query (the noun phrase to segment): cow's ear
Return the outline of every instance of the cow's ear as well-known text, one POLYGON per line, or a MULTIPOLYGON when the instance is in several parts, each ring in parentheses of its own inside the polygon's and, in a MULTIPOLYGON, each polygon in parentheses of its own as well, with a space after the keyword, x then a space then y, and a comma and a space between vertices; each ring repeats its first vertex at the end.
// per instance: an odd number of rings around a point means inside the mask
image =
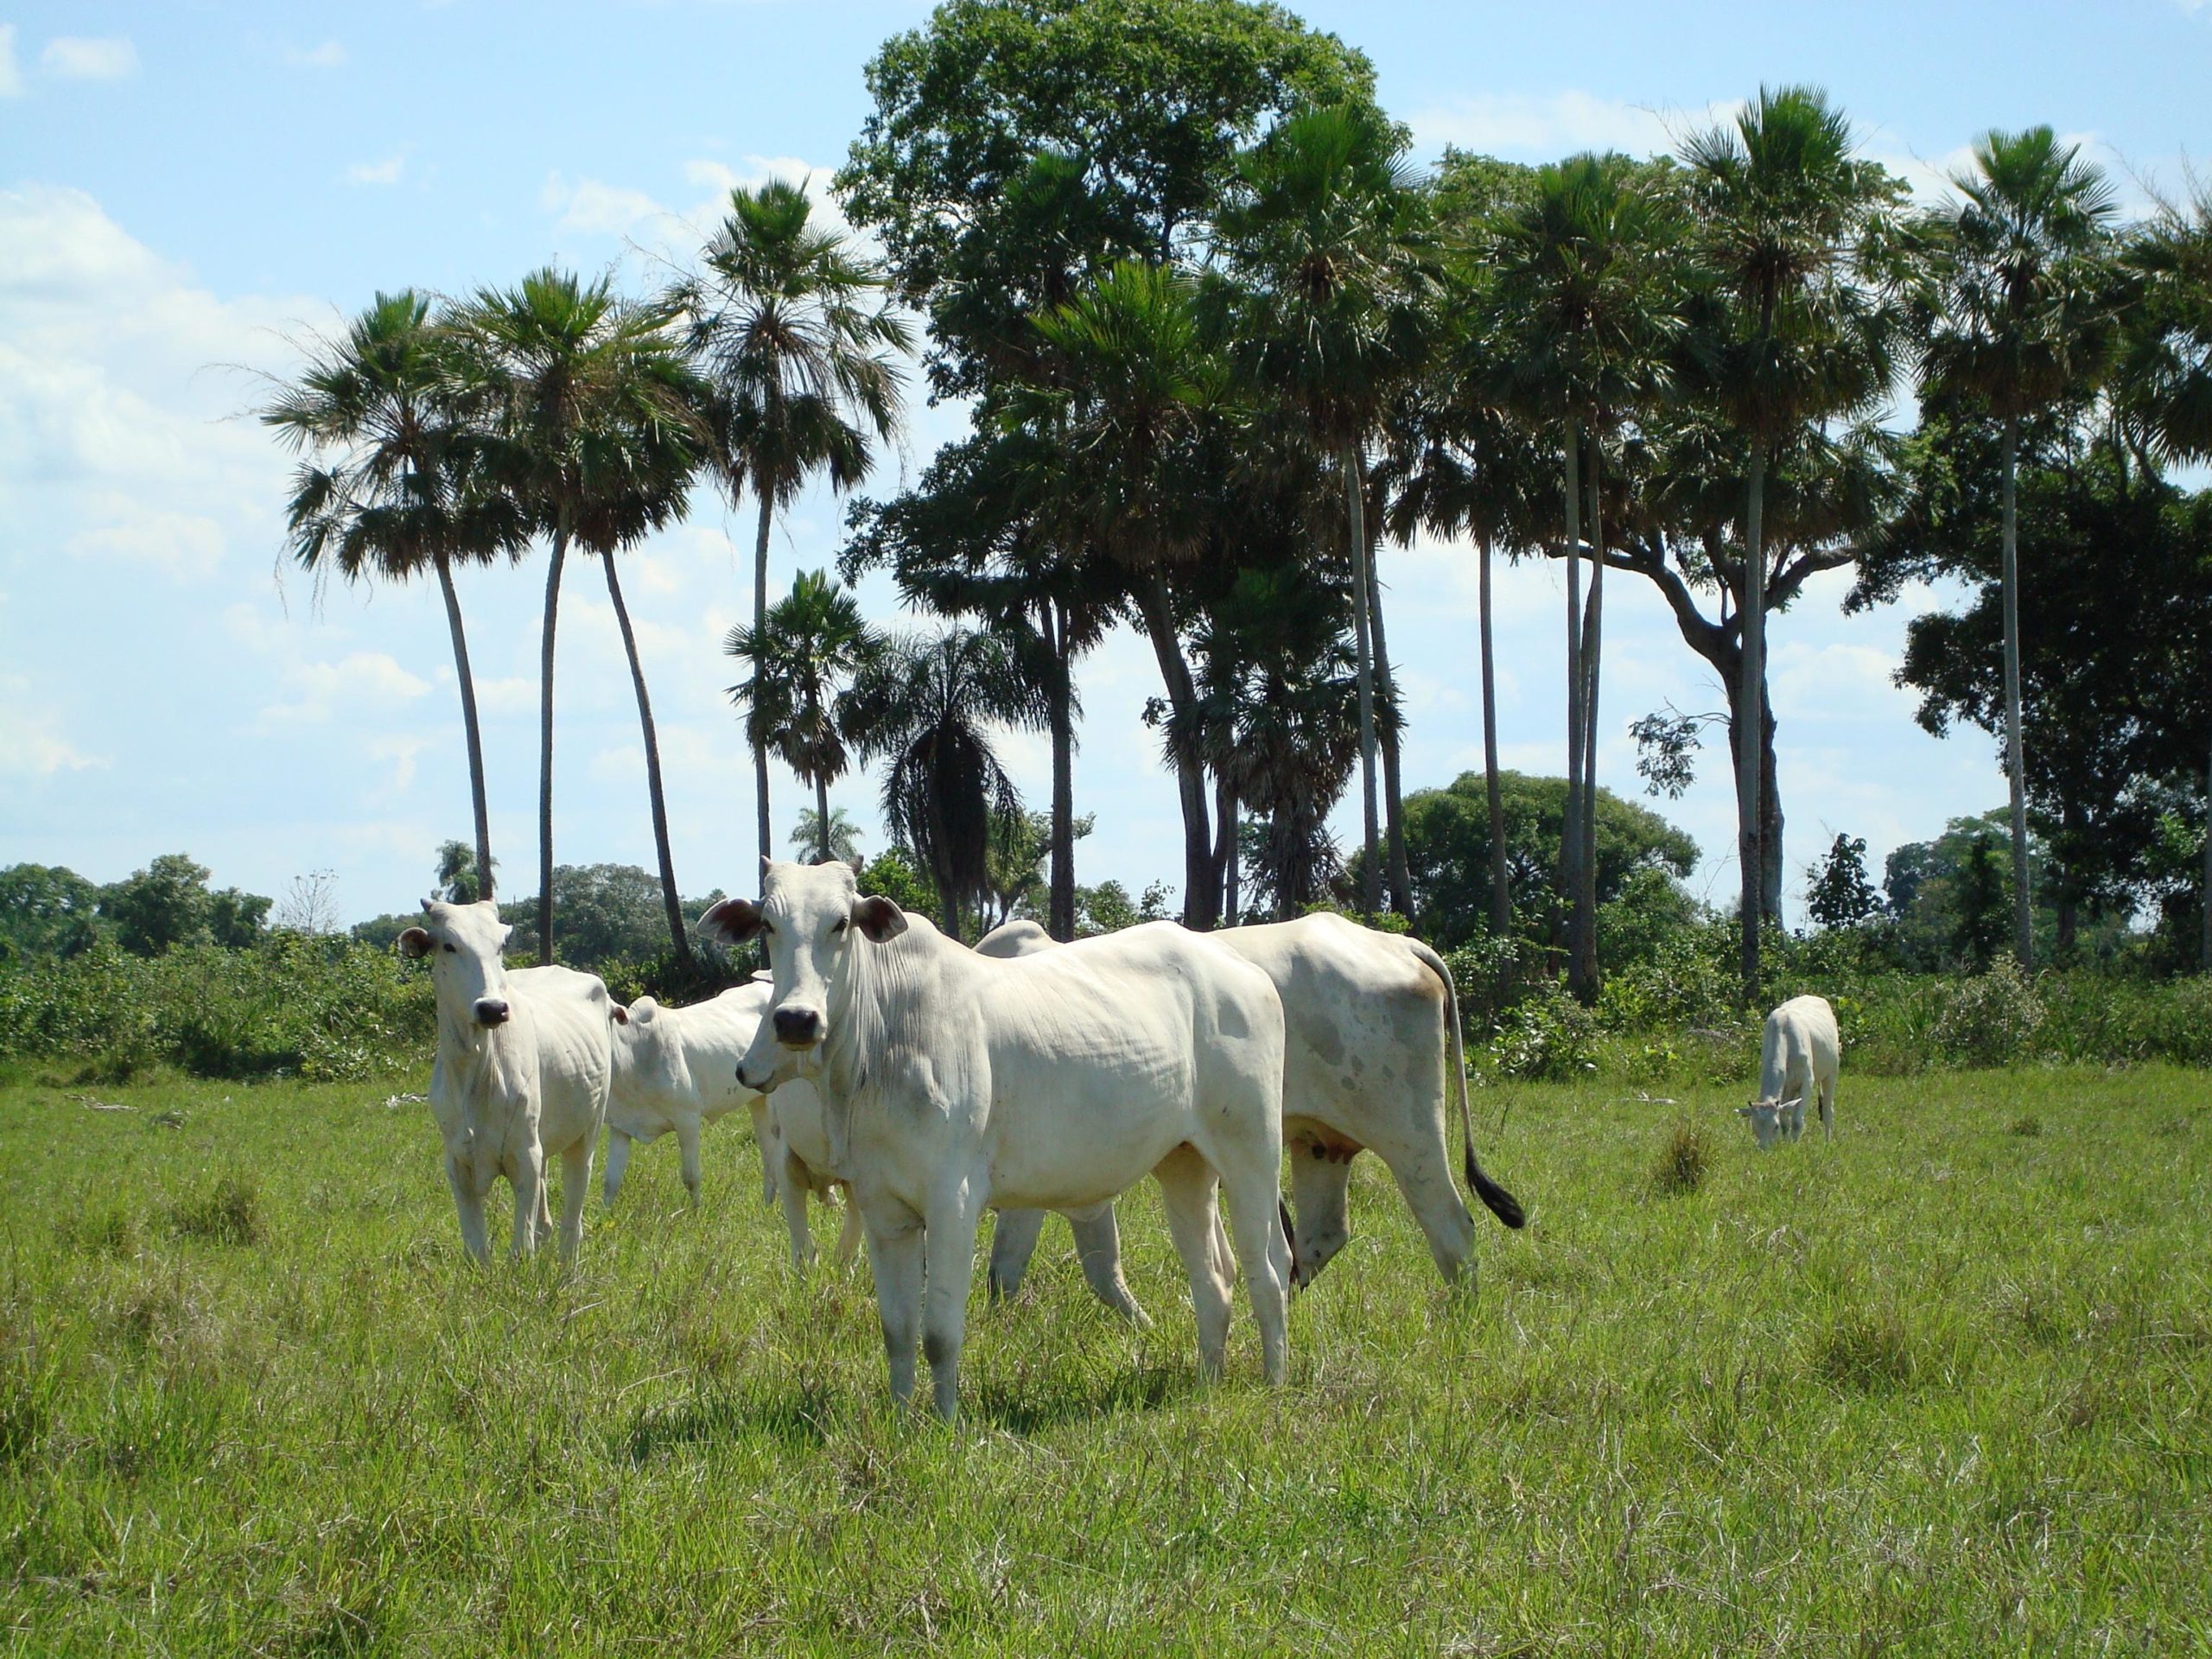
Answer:
POLYGON ((753 938, 760 930, 762 918, 759 907, 752 901, 741 899, 726 899, 711 906, 700 918, 699 930, 703 937, 729 945, 741 944, 753 938))
POLYGON ((512 939, 514 931, 512 925, 502 925, 499 944, 499 948, 503 952, 512 939))
POLYGON ((847 861, 856 880, 865 873, 865 863, 856 853, 847 861))
POLYGON ((1749 1104, 1737 1109, 1738 1114, 1746 1118, 1750 1118, 1755 1115, 1756 1108, 1749 1104))
POLYGON ((610 1003, 611 1016, 615 1025, 626 1027, 630 1022, 629 1010, 624 1006, 619 1003, 610 1003))
POLYGON ((420 926, 410 926, 397 937, 397 944, 402 954, 409 959, 419 959, 430 950, 433 942, 428 931, 420 926))
POLYGON ((852 921, 871 942, 880 944, 907 931, 908 923, 905 913, 893 900, 879 894, 856 899, 851 912, 852 921))

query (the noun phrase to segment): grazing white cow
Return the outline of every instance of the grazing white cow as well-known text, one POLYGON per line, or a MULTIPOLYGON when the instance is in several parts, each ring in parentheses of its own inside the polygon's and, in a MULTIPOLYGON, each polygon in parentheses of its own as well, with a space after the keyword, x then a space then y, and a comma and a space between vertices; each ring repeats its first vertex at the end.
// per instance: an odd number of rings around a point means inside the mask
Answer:
POLYGON ((1807 1097, 1816 1090, 1824 1138, 1832 1138, 1834 1106, 1840 1063, 1840 1037, 1833 1009, 1826 999, 1808 994, 1783 1003, 1768 1016, 1763 1032, 1759 1096, 1738 1111, 1749 1120, 1760 1149, 1770 1149, 1779 1138, 1795 1141, 1802 1136, 1807 1097))
POLYGON ((805 1070, 823 1085, 834 1167, 850 1182, 867 1234, 894 1399, 912 1399, 917 1335, 928 1358, 938 1412, 952 1417, 977 1223, 986 1206, 1090 1209, 1153 1173, 1190 1279, 1204 1373, 1218 1375, 1225 1357, 1232 1281, 1215 1249, 1217 1182, 1226 1193, 1270 1382, 1286 1373, 1288 1251, 1278 1228, 1283 1016, 1266 976, 1204 938, 1161 923, 1012 962, 976 956, 883 896, 861 896, 849 866, 769 863, 760 902, 726 899, 706 913, 701 930, 734 944, 765 934, 773 975, 772 1006, 740 1070, 745 1083, 770 1091, 805 1070))
MULTIPOLYGON (((1446 1129, 1447 1091, 1456 1077, 1468 1185, 1509 1228, 1525 1223, 1518 1200, 1484 1173, 1475 1154, 1456 998, 1447 966, 1427 944, 1363 927, 1338 915, 1320 912, 1288 922, 1224 929, 1207 936, 1266 972, 1279 993, 1286 1019, 1283 1141, 1290 1153, 1295 1222, 1294 1285, 1309 1284, 1347 1240, 1347 1192, 1351 1160, 1363 1149, 1373 1149, 1393 1173, 1447 1282, 1459 1281, 1472 1255, 1473 1223, 1452 1182, 1446 1129)), ((994 1294, 1012 1294, 1035 1246, 1041 1214, 1001 1215, 989 1269, 994 1294)), ((980 953, 1012 957, 1058 948, 1036 923, 1020 920, 992 931, 976 947, 980 953)))
POLYGON ((612 1071, 612 1002, 603 982, 594 976, 554 965, 506 972, 501 954, 511 931, 490 901, 465 905, 424 901, 425 924, 406 929, 397 941, 406 957, 430 958, 439 1029, 429 1099, 443 1141, 446 1166, 466 1248, 480 1262, 488 1257, 484 1201, 496 1176, 505 1174, 515 1194, 513 1248, 517 1255, 530 1255, 551 1224, 544 1191, 546 1159, 557 1154, 563 1164, 563 1205, 559 1247, 565 1260, 578 1249, 595 1144, 606 1113, 612 1071))

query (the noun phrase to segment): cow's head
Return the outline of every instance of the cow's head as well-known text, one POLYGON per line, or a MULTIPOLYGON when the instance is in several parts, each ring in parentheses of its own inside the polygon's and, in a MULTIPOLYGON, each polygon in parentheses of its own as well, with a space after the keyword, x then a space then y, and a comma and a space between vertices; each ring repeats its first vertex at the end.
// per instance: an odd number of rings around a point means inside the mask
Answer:
POLYGON ((889 898, 860 895, 854 870, 843 862, 809 866, 766 860, 761 900, 726 899, 709 909, 700 922, 702 934, 734 945, 760 936, 766 943, 772 979, 768 1009, 738 1068, 738 1081, 747 1088, 766 1093, 798 1075, 800 1057, 818 1052, 830 1034, 832 1014, 842 1011, 855 952, 906 932, 908 918, 889 898))
POLYGON ((463 906, 425 899, 425 923, 404 930, 397 942, 402 953, 412 959, 429 957, 441 1014, 461 1029, 497 1027, 511 1018, 502 953, 512 929, 499 919, 496 905, 488 900, 463 906))
POLYGON ((1798 1102, 1774 1099, 1754 1101, 1738 1109, 1738 1114, 1749 1121, 1759 1149, 1771 1149, 1781 1135, 1783 1118, 1798 1102))

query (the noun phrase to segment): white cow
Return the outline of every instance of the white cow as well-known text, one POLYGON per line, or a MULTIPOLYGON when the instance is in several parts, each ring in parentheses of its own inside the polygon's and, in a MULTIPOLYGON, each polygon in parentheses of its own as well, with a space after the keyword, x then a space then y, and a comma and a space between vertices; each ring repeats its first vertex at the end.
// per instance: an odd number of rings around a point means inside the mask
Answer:
MULTIPOLYGON (((1347 1191, 1351 1161, 1363 1149, 1373 1149, 1390 1169, 1429 1243, 1433 1259, 1447 1283, 1459 1281, 1472 1255, 1473 1223, 1452 1182, 1446 1129, 1447 1093, 1456 1078, 1467 1185, 1509 1228, 1525 1223, 1518 1200, 1484 1173, 1475 1154, 1457 1002, 1448 968, 1431 948, 1419 941, 1363 927, 1340 916, 1322 912, 1287 922, 1225 929, 1207 936, 1267 973, 1283 1003, 1287 1031, 1283 1140, 1291 1154, 1296 1286, 1310 1283, 1347 1240, 1347 1191)), ((1041 1215, 1001 1215, 989 1269, 994 1294, 1012 1294, 1035 1246, 1041 1215)), ((1057 948, 1036 923, 1022 920, 993 930, 976 947, 982 954, 1012 957, 1057 948)))
POLYGON ((1834 1106, 1840 1063, 1840 1037, 1833 1009, 1826 999, 1808 994, 1783 1003, 1768 1016, 1764 1027, 1758 1097, 1738 1111, 1749 1120, 1760 1149, 1770 1149, 1779 1138, 1795 1141, 1802 1135, 1807 1096, 1816 1090, 1824 1138, 1832 1138, 1834 1106))
MULTIPOLYGON (((763 1162, 764 1202, 781 1203, 791 1236, 793 1266, 802 1268, 817 1255, 804 1207, 809 1192, 828 1204, 833 1194, 817 1095, 802 1082, 781 1092, 773 1110, 766 1096, 739 1084, 736 1069, 768 1005, 769 987, 756 981, 731 988, 704 1002, 681 1007, 664 1006, 649 995, 615 1009, 613 1084, 608 1114, 610 1147, 602 1192, 611 1205, 620 1188, 632 1141, 647 1143, 671 1131, 678 1140, 683 1179, 696 1206, 702 1179, 699 1147, 702 1126, 743 1106, 749 1111, 763 1162)), ((849 1208, 836 1255, 840 1262, 849 1260, 858 1241, 858 1221, 849 1208)))
POLYGON ((551 1226, 544 1187, 546 1159, 557 1154, 563 1163, 563 1205, 559 1249, 571 1259, 579 1246, 593 1156, 607 1103, 612 1067, 612 1001, 598 977, 556 965, 506 972, 501 954, 511 931, 490 901, 461 906, 425 900, 425 924, 404 931, 398 946, 410 958, 430 957, 439 1029, 429 1099, 443 1141, 447 1170, 467 1250, 480 1262, 488 1256, 484 1202, 496 1176, 505 1174, 515 1193, 513 1251, 528 1256, 551 1226))
POLYGON ((772 1007, 740 1071, 747 1084, 772 1090, 804 1069, 823 1084, 834 1168, 850 1180, 868 1238, 894 1399, 912 1399, 917 1335, 928 1358, 938 1412, 951 1418, 977 1225, 986 1206, 1085 1209, 1108 1202, 1150 1172, 1156 1177, 1197 1310, 1201 1371, 1216 1376, 1224 1363, 1232 1280, 1215 1249, 1217 1182, 1226 1193, 1270 1382, 1286 1373, 1288 1251, 1278 1229, 1282 1025, 1281 1005, 1266 976, 1204 938, 1162 923, 1013 962, 976 956, 883 896, 861 897, 849 866, 769 863, 761 901, 723 900, 702 918, 702 931, 734 944, 765 934, 773 975, 772 1007))

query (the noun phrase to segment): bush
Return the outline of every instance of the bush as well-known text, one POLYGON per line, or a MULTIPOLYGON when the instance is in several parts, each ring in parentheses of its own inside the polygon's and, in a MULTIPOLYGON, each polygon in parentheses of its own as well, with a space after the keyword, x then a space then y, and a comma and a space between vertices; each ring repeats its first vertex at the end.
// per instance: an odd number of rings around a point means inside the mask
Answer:
POLYGON ((1595 1071, 1599 1035, 1596 1018, 1573 998, 1559 981, 1539 981, 1530 995, 1505 1014, 1488 1048, 1491 1068, 1502 1076, 1527 1081, 1564 1081, 1595 1071))
POLYGON ((1965 982, 1955 990, 1933 1033, 1936 1044, 1946 1056, 1970 1065, 1999 1066, 2029 1058, 2032 1041, 2046 1019, 2046 1009, 2034 986, 2009 958, 1999 957, 1986 972, 1965 982))

